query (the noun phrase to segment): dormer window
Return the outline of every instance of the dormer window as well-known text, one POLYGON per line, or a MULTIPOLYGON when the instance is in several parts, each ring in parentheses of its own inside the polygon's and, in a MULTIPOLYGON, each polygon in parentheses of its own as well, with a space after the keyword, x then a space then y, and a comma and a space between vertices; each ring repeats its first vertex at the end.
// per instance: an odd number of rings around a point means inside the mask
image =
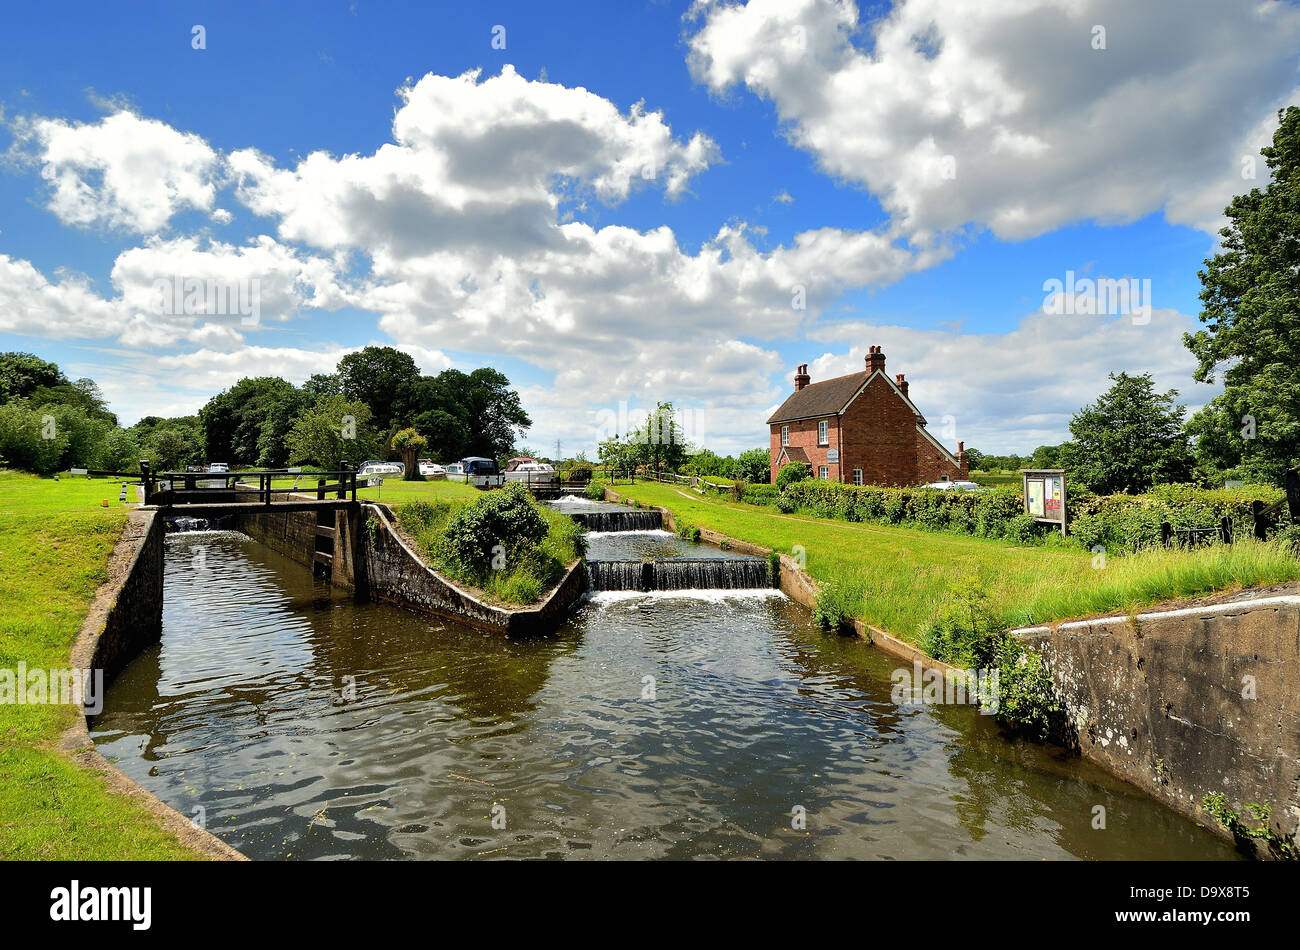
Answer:
POLYGON ((829 424, 828 420, 820 420, 818 423, 818 446, 824 446, 829 444, 829 424))

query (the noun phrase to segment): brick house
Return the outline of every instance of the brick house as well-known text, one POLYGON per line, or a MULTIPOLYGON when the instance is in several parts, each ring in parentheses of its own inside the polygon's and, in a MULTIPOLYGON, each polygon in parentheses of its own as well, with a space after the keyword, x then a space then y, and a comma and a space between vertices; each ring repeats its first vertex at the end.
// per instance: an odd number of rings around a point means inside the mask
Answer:
POLYGON ((885 373, 885 357, 879 346, 870 346, 863 371, 812 384, 805 363, 799 366, 794 377, 794 391, 769 419, 771 478, 790 460, 810 463, 814 477, 847 483, 902 486, 967 478, 968 470, 963 443, 959 442, 954 455, 927 431, 925 418, 909 397, 909 385, 902 373, 892 378, 885 373))

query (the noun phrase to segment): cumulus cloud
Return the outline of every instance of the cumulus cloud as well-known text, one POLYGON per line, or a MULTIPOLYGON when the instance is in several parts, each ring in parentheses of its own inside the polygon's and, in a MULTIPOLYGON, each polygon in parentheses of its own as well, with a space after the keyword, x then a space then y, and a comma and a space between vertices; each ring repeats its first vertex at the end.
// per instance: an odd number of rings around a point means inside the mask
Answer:
POLYGON ((949 329, 930 330, 855 322, 823 328, 810 337, 825 346, 852 342, 847 352, 828 351, 806 358, 814 382, 862 370, 868 346, 880 344, 887 358, 886 372, 906 374, 910 396, 924 414, 932 432, 951 446, 958 440, 987 452, 1027 451, 1040 444, 1055 444, 1069 437, 1068 422, 1073 413, 1109 387, 1108 372, 1151 373, 1159 390, 1178 389, 1180 401, 1196 409, 1221 389, 1191 382, 1195 360, 1182 344, 1182 333, 1198 328, 1196 319, 1174 310, 1153 309, 1148 317, 1061 315, 1039 311, 1025 317, 1012 332, 978 334, 949 329))
POLYGON ((67 225, 118 228, 149 234, 163 229, 177 212, 186 209, 211 210, 221 165, 219 155, 199 136, 177 130, 160 121, 141 117, 129 111, 118 111, 94 123, 71 123, 61 119, 40 117, 15 119, 12 127, 15 135, 14 154, 22 161, 36 162, 49 188, 48 209, 67 225))
POLYGON ((751 0, 746 4, 698 0, 691 19, 700 25, 689 41, 689 63, 695 78, 720 94, 740 85, 772 101, 792 143, 814 155, 827 173, 866 188, 879 197, 898 228, 915 235, 985 225, 1001 238, 1025 239, 1080 220, 1124 224, 1161 209, 1171 222, 1215 230, 1224 204, 1242 188, 1242 160, 1270 141, 1275 112, 1296 95, 1296 51, 1300 46, 1300 9, 1281 3, 1232 4, 1209 0, 1153 5, 1122 0, 901 0, 882 18, 863 24, 852 0, 751 0))

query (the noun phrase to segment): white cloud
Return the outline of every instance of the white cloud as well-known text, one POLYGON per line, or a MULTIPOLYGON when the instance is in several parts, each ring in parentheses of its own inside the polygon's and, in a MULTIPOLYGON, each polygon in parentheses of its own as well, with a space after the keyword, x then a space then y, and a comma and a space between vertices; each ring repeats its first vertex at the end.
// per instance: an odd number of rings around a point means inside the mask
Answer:
POLYGON ((199 136, 179 131, 158 120, 143 118, 128 111, 118 111, 94 123, 76 123, 41 117, 14 120, 15 154, 37 163, 50 189, 48 207, 63 223, 79 226, 103 226, 150 234, 163 229, 177 212, 187 208, 212 209, 220 165, 218 154, 199 136))
POLYGON ((1069 417, 1109 387, 1108 372, 1152 373, 1158 390, 1178 389, 1180 401, 1196 409, 1221 389, 1191 382, 1195 360, 1182 344, 1182 333, 1199 328, 1196 319, 1175 311, 1155 309, 1146 325, 1130 316, 1064 316, 1038 312, 1026 316, 1014 330, 999 334, 980 334, 851 323, 825 328, 810 336, 821 343, 853 342, 848 352, 827 352, 805 359, 814 382, 862 370, 868 345, 880 344, 887 358, 886 372, 906 374, 911 397, 925 415, 935 436, 941 435, 949 416, 954 431, 945 441, 951 446, 958 440, 986 452, 1028 451, 1040 444, 1055 444, 1067 438, 1069 417))
POLYGON ((744 6, 699 0, 693 13, 701 26, 690 39, 689 62, 694 76, 719 94, 739 84, 772 101, 794 144, 812 154, 829 174, 865 187, 881 199, 899 229, 924 235, 977 224, 1009 240, 1031 237, 1082 219, 1123 224, 1162 209, 1170 221, 1216 231, 1218 212, 1243 187, 1240 160, 1268 142, 1276 110, 1296 94, 1296 49, 1300 47, 1300 9, 1279 2, 1236 4, 1213 0, 1166 4, 1109 0, 900 0, 882 19, 860 26, 858 8, 849 0, 753 0, 744 6), (1104 27, 1106 49, 1093 49, 1094 26, 1104 27))

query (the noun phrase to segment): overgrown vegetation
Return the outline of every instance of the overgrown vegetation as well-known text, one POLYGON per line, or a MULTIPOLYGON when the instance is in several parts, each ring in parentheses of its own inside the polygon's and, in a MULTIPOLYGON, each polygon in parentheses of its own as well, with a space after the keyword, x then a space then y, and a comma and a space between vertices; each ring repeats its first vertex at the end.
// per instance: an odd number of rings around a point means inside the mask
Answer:
POLYGON ((449 498, 407 501, 394 510, 400 527, 415 539, 427 564, 456 580, 480 589, 499 602, 520 605, 534 603, 561 579, 566 565, 586 551, 581 529, 572 518, 536 504, 523 486, 513 482, 501 490, 485 493, 472 502, 449 498))
POLYGON ((1221 793, 1210 793, 1202 797, 1201 807, 1228 830, 1239 844, 1246 844, 1257 840, 1264 842, 1271 856, 1278 860, 1293 861, 1300 860, 1300 854, 1295 837, 1284 837, 1270 827, 1271 809, 1267 804, 1249 803, 1245 806, 1252 820, 1259 823, 1253 828, 1242 819, 1241 814, 1228 806, 1226 797, 1221 793))
POLYGON ((982 703, 995 707, 994 717, 1005 725, 1040 741, 1062 737, 1065 729, 1063 710, 1056 698, 1051 679, 1037 654, 1027 649, 991 611, 987 594, 975 576, 965 576, 954 585, 948 600, 922 633, 919 646, 929 655, 943 662, 967 670, 997 671, 997 697, 981 696, 982 703))

